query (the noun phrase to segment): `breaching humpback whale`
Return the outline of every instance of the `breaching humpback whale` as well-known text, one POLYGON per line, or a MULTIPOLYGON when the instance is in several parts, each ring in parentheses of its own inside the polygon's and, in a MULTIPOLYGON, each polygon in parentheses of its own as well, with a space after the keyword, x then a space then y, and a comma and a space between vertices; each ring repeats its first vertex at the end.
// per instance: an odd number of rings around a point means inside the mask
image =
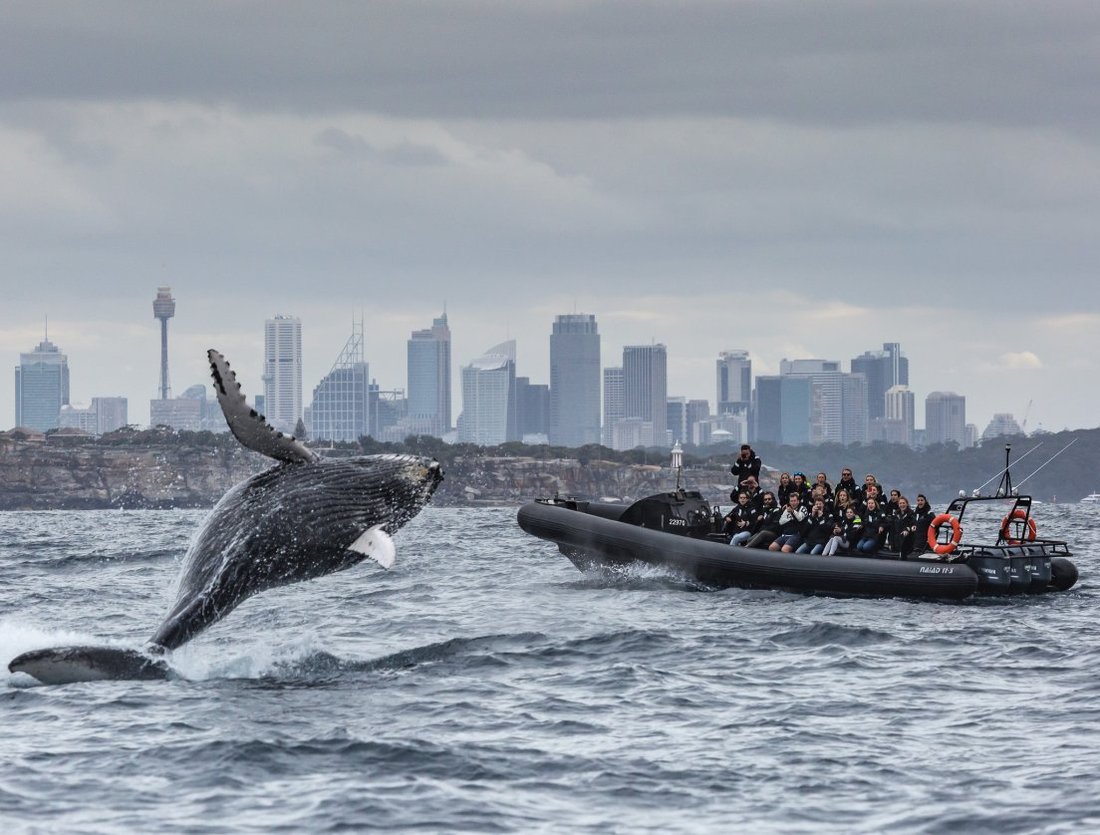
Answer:
POLYGON ((438 461, 410 455, 378 455, 323 459, 301 442, 274 429, 264 417, 248 406, 233 371, 221 353, 211 349, 208 353, 217 398, 231 432, 245 446, 280 462, 232 487, 211 511, 182 562, 176 601, 143 650, 108 647, 66 647, 35 650, 16 657, 8 665, 11 672, 25 672, 46 683, 104 679, 166 677, 169 668, 162 657, 229 613, 243 600, 266 589, 318 577, 352 566, 369 557, 387 569, 395 560, 392 535, 423 508, 443 477, 438 461))

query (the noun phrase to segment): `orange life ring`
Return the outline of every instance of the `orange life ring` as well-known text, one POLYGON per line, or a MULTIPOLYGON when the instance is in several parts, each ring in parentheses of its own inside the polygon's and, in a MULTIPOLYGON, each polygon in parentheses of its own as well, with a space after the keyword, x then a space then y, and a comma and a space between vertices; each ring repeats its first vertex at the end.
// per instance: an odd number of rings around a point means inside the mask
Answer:
POLYGON ((1022 544, 1026 539, 1016 539, 1011 536, 1010 525, 1017 520, 1027 520, 1027 524, 1026 541, 1035 541, 1037 532, 1037 526, 1034 518, 1030 517, 1022 508, 1017 507, 1009 514, 1003 517, 1000 532, 1000 537, 1009 545, 1015 545, 1022 544))
POLYGON ((961 539, 962 530, 958 518, 946 513, 941 513, 933 518, 928 529, 927 539, 928 545, 935 553, 943 555, 953 553, 961 539), (950 541, 942 543, 938 542, 938 532, 941 526, 946 523, 950 524, 952 531, 950 541))

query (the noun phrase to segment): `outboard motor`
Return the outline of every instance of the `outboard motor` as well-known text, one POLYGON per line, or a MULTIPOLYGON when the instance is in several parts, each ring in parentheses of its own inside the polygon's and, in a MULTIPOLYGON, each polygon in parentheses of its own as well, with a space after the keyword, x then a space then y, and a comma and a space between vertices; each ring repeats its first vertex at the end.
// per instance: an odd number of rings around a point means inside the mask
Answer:
POLYGON ((622 514, 619 521, 638 526, 696 538, 706 538, 712 528, 711 507, 698 491, 677 490, 672 492, 656 494, 637 501, 622 514))

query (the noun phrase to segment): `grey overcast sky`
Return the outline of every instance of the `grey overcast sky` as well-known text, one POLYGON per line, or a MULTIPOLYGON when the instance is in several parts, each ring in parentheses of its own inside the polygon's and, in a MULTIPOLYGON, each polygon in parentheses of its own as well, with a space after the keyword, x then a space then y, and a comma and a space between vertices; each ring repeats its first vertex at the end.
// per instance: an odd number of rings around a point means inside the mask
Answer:
MULTIPOLYGON (((384 388, 405 387, 405 340, 447 306, 456 369, 496 342, 517 338, 519 374, 548 383, 549 328, 556 313, 589 312, 599 317, 604 365, 619 365, 622 345, 660 341, 669 347, 669 394, 715 399, 714 362, 721 349, 748 349, 757 374, 777 372, 780 360, 813 357, 844 360, 896 340, 908 357, 921 427, 924 396, 939 389, 967 396, 967 420, 983 429, 995 412, 1012 412, 1034 430, 1100 426, 1100 288, 1100 3, 985 0, 748 2, 405 0, 366 2, 7 2, 0 8, 0 238, 3 252, 0 351, 10 370, 40 341, 47 316, 50 339, 69 355, 74 403, 109 394, 129 397, 131 422, 144 423, 157 388, 159 336, 150 306, 158 285, 170 285, 178 303, 170 330, 172 390, 207 381, 205 348, 225 351, 250 395, 261 391, 262 322, 277 313, 303 320, 306 402, 363 312, 372 374, 384 388)), ((0 427, 15 423, 12 376, 0 389, 0 427)))

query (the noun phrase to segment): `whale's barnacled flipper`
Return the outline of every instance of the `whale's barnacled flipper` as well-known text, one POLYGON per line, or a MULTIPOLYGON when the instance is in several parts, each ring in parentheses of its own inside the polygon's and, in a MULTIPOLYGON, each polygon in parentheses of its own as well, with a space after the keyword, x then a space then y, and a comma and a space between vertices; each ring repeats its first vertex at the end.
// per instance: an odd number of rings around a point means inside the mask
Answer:
POLYGON ((14 673, 23 672, 46 684, 63 684, 86 681, 113 680, 166 679, 170 669, 163 660, 149 656, 137 650, 114 647, 73 646, 34 650, 19 655, 8 664, 9 670, 14 673))
POLYGON ((318 459, 317 455, 294 437, 283 434, 270 425, 263 416, 249 406, 234 373, 223 355, 214 349, 209 349, 208 356, 217 397, 231 432, 245 447, 275 459, 288 462, 311 462, 318 459))

